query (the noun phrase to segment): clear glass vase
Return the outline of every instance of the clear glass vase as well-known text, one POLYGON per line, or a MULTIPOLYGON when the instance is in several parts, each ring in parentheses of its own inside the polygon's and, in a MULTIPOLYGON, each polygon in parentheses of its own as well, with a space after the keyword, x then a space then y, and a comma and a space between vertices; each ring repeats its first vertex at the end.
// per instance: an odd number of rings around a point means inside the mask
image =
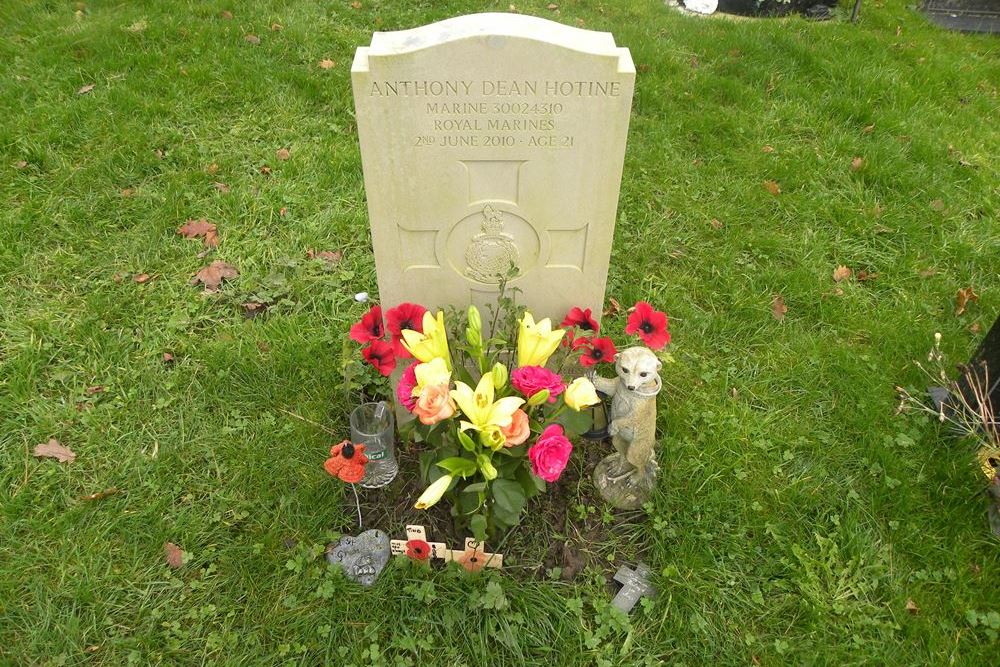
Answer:
POLYGON ((368 458, 364 477, 360 483, 364 488, 378 488, 389 484, 398 474, 398 466, 394 454, 394 418, 391 407, 385 402, 365 403, 354 409, 350 415, 351 439, 353 443, 365 445, 365 454, 368 458))

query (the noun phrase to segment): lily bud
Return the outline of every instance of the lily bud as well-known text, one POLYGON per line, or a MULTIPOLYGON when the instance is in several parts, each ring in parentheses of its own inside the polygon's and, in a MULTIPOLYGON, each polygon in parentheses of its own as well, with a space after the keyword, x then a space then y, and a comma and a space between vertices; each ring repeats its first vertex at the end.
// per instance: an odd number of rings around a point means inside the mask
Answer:
POLYGON ((480 312, 476 306, 470 305, 467 312, 467 318, 466 339, 469 345, 477 349, 482 347, 482 325, 480 312))
POLYGON ((437 503, 442 497, 447 490, 453 480, 453 475, 443 475, 428 487, 418 499, 415 505, 416 509, 425 510, 437 503))
POLYGON ((546 402, 550 395, 550 391, 547 389, 542 389, 531 396, 528 400, 526 405, 529 407, 533 407, 546 402))
POLYGON ((494 366, 491 372, 494 386, 496 390, 500 390, 506 386, 509 376, 508 370, 505 365, 498 362, 494 366))

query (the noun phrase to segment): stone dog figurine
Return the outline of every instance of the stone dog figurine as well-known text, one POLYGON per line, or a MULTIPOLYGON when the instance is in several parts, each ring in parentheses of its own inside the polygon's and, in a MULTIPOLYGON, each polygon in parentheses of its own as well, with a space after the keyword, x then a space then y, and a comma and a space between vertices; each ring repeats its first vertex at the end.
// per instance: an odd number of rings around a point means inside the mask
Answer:
POLYGON ((655 485, 658 468, 655 456, 656 397, 662 387, 660 376, 661 363, 652 351, 644 347, 631 347, 618 354, 615 365, 617 377, 612 380, 595 376, 591 378, 598 390, 612 397, 608 431, 611 436, 615 452, 602 460, 595 468, 594 481, 602 497, 618 509, 638 509, 644 504, 655 485))

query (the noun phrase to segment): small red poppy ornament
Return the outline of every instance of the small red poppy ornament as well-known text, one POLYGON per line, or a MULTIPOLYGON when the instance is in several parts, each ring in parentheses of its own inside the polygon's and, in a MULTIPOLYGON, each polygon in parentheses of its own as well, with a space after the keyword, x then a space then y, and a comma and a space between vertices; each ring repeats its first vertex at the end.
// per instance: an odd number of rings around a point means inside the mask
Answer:
POLYGON ((607 337, 601 338, 594 338, 590 340, 588 345, 584 347, 584 352, 580 359, 581 366, 590 367, 600 363, 610 363, 614 362, 617 351, 611 338, 607 337))
POLYGON ((384 337, 384 329, 381 306, 375 305, 356 323, 350 328, 350 335, 351 339, 361 344, 367 343, 371 341, 380 340, 384 337))
POLYGON ((378 372, 384 376, 388 376, 392 373, 396 366, 396 357, 394 353, 392 345, 382 340, 372 340, 369 345, 362 350, 362 355, 364 359, 378 370, 378 372))
POLYGON ((324 463, 325 470, 331 475, 346 483, 357 483, 363 479, 368 458, 364 453, 365 445, 361 444, 354 444, 346 440, 331 447, 330 456, 324 463))
POLYGON ((633 312, 629 316, 625 332, 630 335, 638 335, 649 348, 656 350, 660 349, 670 342, 670 334, 668 330, 668 320, 666 314, 656 310, 648 303, 644 301, 636 302, 633 312))
POLYGON ((427 561, 431 554, 431 548, 428 542, 418 539, 411 539, 406 542, 406 556, 413 560, 420 561, 427 561))

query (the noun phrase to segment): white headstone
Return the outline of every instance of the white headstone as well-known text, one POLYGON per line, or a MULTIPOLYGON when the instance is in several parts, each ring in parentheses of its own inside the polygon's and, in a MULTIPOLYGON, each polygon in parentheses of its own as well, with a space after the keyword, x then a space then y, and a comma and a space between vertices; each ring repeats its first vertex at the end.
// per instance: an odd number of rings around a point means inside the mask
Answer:
POLYGON ((495 297, 495 275, 515 263, 521 276, 512 283, 524 291, 519 300, 540 317, 562 318, 571 306, 591 307, 599 318, 603 304, 636 70, 628 49, 616 47, 611 34, 578 29, 539 18, 512 14, 482 14, 464 16, 410 30, 374 34, 370 47, 358 47, 352 69, 354 97, 381 302, 386 308, 408 300, 433 308, 491 303, 495 297))

